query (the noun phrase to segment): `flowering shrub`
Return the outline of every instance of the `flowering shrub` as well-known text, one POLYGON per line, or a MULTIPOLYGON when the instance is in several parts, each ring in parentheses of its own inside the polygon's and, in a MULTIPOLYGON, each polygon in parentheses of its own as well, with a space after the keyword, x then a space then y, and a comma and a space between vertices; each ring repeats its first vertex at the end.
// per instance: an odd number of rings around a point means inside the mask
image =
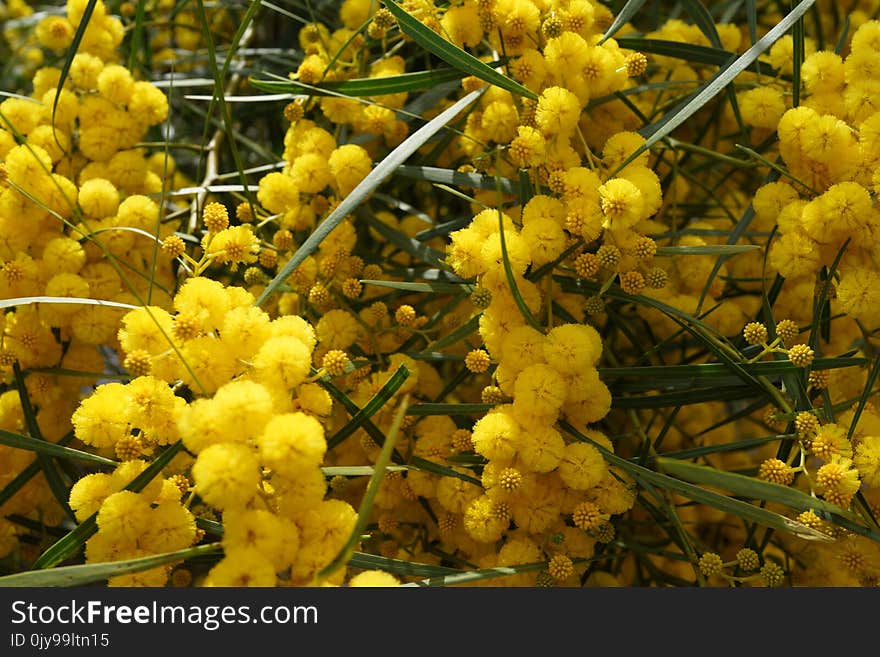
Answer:
POLYGON ((124 586, 392 586, 429 577, 431 583, 527 586, 876 586, 880 578, 880 416, 874 400, 880 371, 880 209, 879 2, 863 2, 843 20, 832 1, 802 2, 786 16, 752 6, 687 20, 613 11, 597 0, 342 1, 289 12, 273 5, 72 0, 40 13, 22 1, 6 3, 0 137, 0 561, 9 581, 27 582, 61 564, 82 564, 75 581, 124 586))

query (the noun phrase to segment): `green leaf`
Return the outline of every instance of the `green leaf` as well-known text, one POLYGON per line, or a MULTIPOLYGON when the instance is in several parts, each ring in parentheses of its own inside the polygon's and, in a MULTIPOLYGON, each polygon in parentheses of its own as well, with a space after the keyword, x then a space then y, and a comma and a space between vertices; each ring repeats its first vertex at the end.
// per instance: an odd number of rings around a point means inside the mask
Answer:
MULTIPOLYGON (((800 104, 801 92, 801 70, 805 57, 805 32, 804 19, 802 15, 795 23, 792 28, 792 39, 793 43, 792 62, 792 106, 796 107, 800 104)), ((800 0, 792 0, 791 4, 796 5, 800 0)))
POLYGON ((99 563, 67 566, 42 570, 34 570, 0 577, 0 587, 61 587, 82 586, 124 574, 137 572, 195 557, 213 554, 221 551, 221 543, 212 543, 161 554, 133 559, 99 563))
MULTIPOLYGON (((736 56, 735 52, 710 47, 667 40, 638 37, 622 37, 617 39, 618 45, 622 48, 684 60, 692 64, 701 64, 719 66, 724 66, 736 56)), ((756 62, 762 74, 775 76, 777 72, 774 68, 762 62, 756 62)), ((675 83, 671 81, 663 86, 675 83)))
MULTIPOLYGON (((464 73, 456 69, 450 67, 423 71, 419 71, 384 77, 370 78, 359 78, 341 81, 331 81, 313 85, 294 80, 267 80, 251 79, 250 84, 260 90, 276 93, 292 93, 303 92, 313 96, 371 97, 430 89, 440 84, 461 79, 464 73)), ((502 62, 494 62, 495 66, 500 66, 502 62)))
POLYGON ((27 305, 39 303, 54 304, 72 304, 91 305, 120 308, 129 310, 139 308, 137 306, 121 302, 111 301, 96 299, 68 297, 46 296, 32 296, 26 297, 4 299, 0 300, 0 309, 27 305))
MULTIPOLYGON (((659 387, 666 379, 701 379, 730 376, 731 371, 728 365, 718 363, 708 364, 649 366, 606 368, 598 368, 601 378, 605 380, 629 377, 640 378, 649 378, 657 381, 659 387)), ((787 360, 779 361, 764 361, 752 363, 743 363, 741 368, 755 376, 766 376, 779 375, 792 371, 803 371, 787 360)), ((812 370, 827 370, 841 368, 863 366, 867 361, 863 358, 834 357, 816 359, 811 367, 812 370)))
POLYGON ((508 288, 522 316, 530 326, 540 332, 543 332, 543 328, 531 312, 521 294, 518 288, 508 255, 506 245, 505 230, 503 220, 504 216, 500 208, 500 203, 497 211, 498 217, 500 241, 503 267, 508 285, 508 288))
MULTIPOLYGON (((36 456, 43 474, 52 493, 59 505, 70 519, 75 519, 74 513, 69 505, 69 485, 62 477, 55 462, 45 453, 37 452, 36 456)), ((20 365, 17 360, 13 365, 14 377, 20 403, 28 432, 35 441, 45 442, 36 417, 36 413, 32 405, 20 365)))
POLYGON ((466 74, 475 76, 492 85, 497 86, 517 95, 535 100, 539 97, 530 90, 524 87, 514 80, 498 72, 483 62, 444 39, 408 13, 394 0, 384 0, 385 5, 398 21, 401 31, 411 38, 420 46, 438 57, 450 65, 466 74))
POLYGON ((701 447, 696 447, 668 452, 663 455, 667 458, 674 459, 693 459, 702 457, 711 454, 747 450, 764 445, 771 442, 776 442, 792 437, 788 435, 778 435, 776 436, 768 436, 760 438, 747 439, 726 443, 709 445, 701 447))
POLYGON ((362 217, 369 226, 384 237, 390 243, 416 259, 435 267, 441 267, 443 254, 421 242, 410 237, 383 222, 370 212, 364 212, 362 217))
POLYGON ((657 247, 656 256, 673 257, 684 255, 732 255, 759 250, 763 247, 759 245, 739 245, 720 244, 716 245, 686 246, 679 246, 657 247))
POLYGON ((809 10, 816 0, 805 0, 792 11, 744 53, 714 75, 696 92, 686 99, 675 109, 666 114, 663 118, 640 131, 647 141, 638 148, 610 175, 614 175, 659 141, 668 135, 719 93, 766 50, 790 29, 793 24, 809 10))
POLYGON ((479 479, 457 471, 450 467, 442 465, 421 457, 413 456, 408 463, 411 469, 419 470, 446 477, 450 477, 457 478, 472 484, 482 487, 482 483, 479 479))
POLYGON ((854 521, 859 520, 852 512, 793 488, 732 472, 728 472, 686 461, 663 457, 658 457, 656 461, 658 469, 690 482, 729 491, 735 495, 751 499, 759 499, 784 505, 799 511, 817 510, 846 517, 854 521))
MULTIPOLYGON (((880 374, 880 353, 875 358, 864 388, 860 396, 849 427, 847 433, 847 439, 851 440, 869 397, 874 389, 874 385, 880 374)), ((814 365, 811 369, 816 369, 814 365)))
POLYGON ((480 315, 475 315, 464 324, 440 339, 430 345, 423 350, 422 354, 441 351, 454 344, 475 332, 479 326, 479 319, 480 315))
POLYGON ((104 466, 115 467, 119 465, 117 461, 79 450, 62 446, 51 442, 13 433, 0 428, 0 444, 45 455, 71 459, 99 464, 104 466))
MULTIPOLYGON (((545 570, 549 562, 543 561, 513 566, 505 566, 486 568, 463 572, 456 570, 454 574, 434 576, 418 582, 403 584, 404 587, 445 587, 460 584, 469 584, 474 582, 523 573, 545 570)), ((607 559, 607 556, 599 556, 589 559, 572 559, 574 565, 607 559)))
MULTIPOLYGON (((80 524, 72 531, 48 548, 33 564, 33 569, 40 569, 51 568, 76 553, 85 542, 97 531, 97 511, 80 524)), ((182 441, 178 441, 167 448, 140 474, 127 485, 124 490, 139 492, 164 468, 183 447, 182 441)))
POLYGON ((27 466, 11 481, 0 490, 0 508, 10 499, 32 478, 40 471, 40 462, 36 460, 27 466))
MULTIPOLYGON (((212 118, 215 101, 219 106, 224 133, 233 136, 236 132, 229 105, 226 101, 225 90, 224 86, 229 77, 229 71, 232 64, 236 60, 234 56, 246 31, 253 20, 261 4, 261 0, 254 0, 248 3, 248 8, 240 20, 235 32, 227 47, 222 68, 218 69, 216 50, 210 22, 206 12, 203 0, 196 0, 196 4, 202 35, 205 42, 210 68, 214 81, 214 97, 209 105, 208 116, 212 118)), ((243 162, 236 139, 229 139, 228 142, 240 183, 247 188, 247 180, 243 162)), ((250 194, 248 194, 248 203, 250 204, 250 194)))
POLYGON ((639 10, 644 4, 646 0, 628 0, 624 6, 619 11, 611 24, 603 35, 599 43, 600 45, 619 31, 639 10))
POLYGON ((312 233, 266 287, 254 304, 260 306, 283 285, 296 268, 314 251, 332 230, 411 155, 466 107, 476 100, 482 92, 478 90, 470 93, 423 126, 398 146, 360 182, 350 194, 344 198, 330 214, 312 233))
POLYGON ((327 450, 333 449, 359 428, 385 405, 403 384, 410 374, 408 370, 404 365, 400 365, 395 372, 367 403, 363 408, 358 410, 346 424, 327 441, 327 450))
POLYGON ((626 460, 614 454, 601 445, 583 435, 566 422, 561 422, 560 426, 571 435, 580 440, 591 444, 598 449, 608 463, 622 469, 638 481, 646 482, 664 490, 675 492, 694 501, 703 503, 746 520, 792 534, 804 539, 827 542, 833 539, 803 524, 762 508, 691 484, 661 473, 655 472, 626 460))
POLYGON ((420 283, 416 282, 397 281, 362 279, 360 282, 365 285, 371 285, 409 292, 419 292, 435 294, 470 294, 473 289, 473 285, 469 284, 462 284, 439 282, 420 283))
POLYGON ((401 176, 441 184, 492 190, 500 189, 504 194, 519 194, 520 190, 519 183, 507 178, 497 177, 474 173, 468 173, 436 167, 411 165, 399 166, 396 173, 401 176))
POLYGON ((453 404, 435 403, 421 403, 411 405, 406 414, 416 416, 447 415, 472 415, 484 413, 492 409, 493 404, 473 403, 457 403, 453 404))
MULTIPOLYGON (((328 466, 321 468, 323 473, 326 477, 341 476, 349 477, 360 476, 372 476, 375 471, 375 466, 328 466)), ((409 469, 405 466, 397 465, 387 465, 386 470, 390 472, 403 471, 409 469)))
POLYGON ((347 564, 353 553, 369 521, 374 501, 389 464, 409 400, 408 392, 402 399, 393 419, 392 423, 379 455, 374 464, 374 469, 358 511, 357 521, 347 541, 330 563, 321 569, 318 573, 318 578, 324 578, 347 564))
POLYGON ((354 552, 348 563, 350 567, 368 570, 374 569, 405 576, 430 577, 440 577, 460 573, 456 569, 440 566, 422 564, 360 552, 354 552))
POLYGON ((625 396, 615 395, 612 399, 612 408, 631 409, 667 408, 674 406, 683 406, 697 404, 712 401, 730 401, 753 398, 759 394, 751 387, 741 385, 728 387, 718 386, 703 388, 690 388, 680 391, 639 396, 625 396))
POLYGON ((88 0, 82 14, 82 17, 74 35, 71 43, 67 50, 63 65, 62 65, 52 109, 52 124, 54 128, 57 105, 60 99, 62 90, 67 79, 73 60, 77 53, 94 11, 97 4, 97 0, 88 0))

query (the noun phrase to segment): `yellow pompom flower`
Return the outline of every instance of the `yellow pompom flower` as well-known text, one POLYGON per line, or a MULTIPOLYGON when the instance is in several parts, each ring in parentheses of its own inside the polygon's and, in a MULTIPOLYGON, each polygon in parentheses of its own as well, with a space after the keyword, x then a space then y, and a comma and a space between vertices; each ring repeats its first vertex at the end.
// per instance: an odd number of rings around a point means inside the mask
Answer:
POLYGON ((843 311, 852 317, 874 328, 880 326, 880 272, 867 267, 853 267, 846 270, 837 287, 837 301, 843 311))
POLYGON ((294 388, 304 381, 309 374, 310 368, 311 353, 308 347, 299 339, 291 336, 272 337, 264 343, 257 352, 253 360, 255 376, 264 384, 275 387, 288 390, 294 388))
POLYGON ((559 474, 565 484, 576 490, 587 490, 597 485, 605 476, 608 470, 605 462, 600 452, 594 446, 581 442, 567 444, 558 469, 559 474))
POLYGON ((127 387, 120 383, 108 383, 98 387, 93 394, 83 400, 71 418, 76 437, 83 442, 94 447, 110 447, 123 437, 129 434, 129 424, 127 418, 119 411, 126 408, 129 400, 127 387))
POLYGON ((353 587, 367 587, 371 588, 382 587, 395 587, 400 586, 400 581, 393 575, 384 571, 378 570, 366 570, 350 578, 348 586, 353 587))
POLYGON ((861 477, 866 486, 870 488, 875 488, 880 487, 880 436, 865 436, 860 441, 856 447, 853 462, 861 477))
POLYGON ((643 218, 644 202, 639 188, 631 182, 622 178, 615 178, 605 182, 599 189, 600 206, 605 217, 604 227, 608 228, 617 229, 630 227, 643 218))
POLYGON ((801 69, 801 77, 807 91, 812 94, 840 92, 845 84, 845 71, 843 61, 839 55, 830 51, 820 51, 811 54, 804 59, 801 69))
POLYGON ((192 317, 207 331, 213 331, 222 326, 226 315, 231 309, 230 301, 222 283, 206 277, 201 276, 187 279, 181 286, 174 298, 173 305, 178 312, 192 317))
POLYGON ((299 543, 299 531, 293 523, 268 511, 260 509, 249 510, 241 509, 230 509, 223 514, 224 533, 222 543, 225 551, 234 552, 243 549, 254 549, 270 561, 275 569, 281 571, 294 561, 299 543))
POLYGON ((372 170, 372 160, 368 152, 361 146, 354 144, 345 144, 333 150, 328 159, 328 166, 333 179, 333 185, 341 197, 347 196, 372 170))
POLYGON ((465 511, 462 521, 465 530, 471 538, 481 543, 492 543, 500 539, 509 524, 509 518, 496 513, 497 505, 496 501, 486 495, 482 495, 471 502, 465 511))
POLYGON ((205 247, 205 253, 214 263, 231 265, 255 263, 257 260, 260 249, 260 241, 249 224, 243 224, 224 229, 212 236, 207 236, 202 240, 205 247))
POLYGON ((124 66, 113 64, 107 64, 98 76, 97 81, 97 87, 100 94, 108 100, 117 105, 126 105, 131 98, 134 91, 134 80, 130 72, 124 66))
POLYGON ((259 462, 253 449, 244 444, 234 443, 219 443, 208 447, 199 454, 192 468, 192 475, 195 482, 195 490, 205 502, 220 509, 235 508, 242 508, 256 495, 261 478, 259 462))
POLYGON ((167 118, 169 107, 167 98, 162 91, 151 83, 146 81, 136 81, 133 85, 132 92, 127 105, 128 112, 139 124, 150 126, 160 124, 167 118))
POLYGON ((251 548, 239 548, 228 551, 218 563, 212 567, 205 578, 203 585, 207 587, 268 587, 275 586, 277 579, 276 573, 271 561, 258 550, 251 548))
POLYGON ((150 504, 151 500, 143 494, 125 490, 110 494, 102 504, 97 516, 97 524, 100 532, 120 543, 135 544, 149 527, 151 511, 150 504))
POLYGON ((535 364, 527 367, 517 376, 514 388, 514 406, 537 416, 549 416, 554 415, 558 412, 566 398, 566 385, 564 380, 556 370, 544 364, 535 364))
POLYGON ((75 31, 75 28, 67 18, 60 16, 48 16, 38 21, 35 31, 35 35, 40 44, 44 47, 56 51, 63 51, 71 45, 75 31))
POLYGON ((257 440, 262 460, 265 465, 283 476, 294 478, 304 470, 320 467, 326 450, 323 426, 313 417, 301 412, 287 414, 277 415, 270 420, 257 440))
POLYGON ((601 356, 602 348, 601 338, 596 330, 591 326, 584 324, 565 324, 553 328, 547 335, 547 340, 544 346, 543 355, 548 365, 561 373, 576 373, 595 366, 601 356))
POLYGON ((518 451, 518 461, 527 469, 533 472, 549 472, 559 465, 565 451, 565 443, 560 433, 550 425, 529 426, 522 434, 518 451))
POLYGON ((573 93, 563 87, 553 86, 544 90, 539 97, 535 118, 537 126, 546 138, 566 138, 572 134, 580 117, 581 103, 573 93))
POLYGON ((499 459, 508 460, 513 458, 521 442, 521 431, 519 425, 506 410, 495 410, 488 413, 475 423, 471 437, 475 451, 491 460, 499 459))
POLYGON ((133 380, 125 387, 129 402, 126 409, 127 418, 132 427, 139 428, 144 437, 161 445, 174 443, 179 437, 176 419, 186 404, 182 398, 175 395, 168 384, 151 376, 143 376, 133 380))
POLYGON ((346 350, 358 340, 361 334, 361 326, 353 316, 346 311, 337 309, 324 313, 317 323, 315 329, 318 341, 322 346, 331 349, 346 350))

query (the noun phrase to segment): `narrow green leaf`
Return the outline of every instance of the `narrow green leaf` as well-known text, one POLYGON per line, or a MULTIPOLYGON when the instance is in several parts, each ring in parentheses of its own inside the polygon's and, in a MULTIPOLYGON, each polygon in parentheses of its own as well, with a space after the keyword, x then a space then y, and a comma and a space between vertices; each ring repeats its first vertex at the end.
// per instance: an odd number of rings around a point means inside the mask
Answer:
MULTIPOLYGON (((80 524, 72 531, 48 548, 33 564, 33 569, 51 568, 76 553, 87 540, 97 531, 97 511, 80 524)), ((183 443, 178 441, 167 448, 140 474, 126 486, 125 490, 139 492, 161 471, 183 447, 183 443)))
POLYGON ((411 469, 419 470, 446 477, 450 477, 457 478, 477 486, 482 486, 482 482, 478 479, 463 473, 459 472, 452 468, 417 456, 412 456, 408 463, 411 469))
POLYGON ((13 433, 0 428, 0 444, 15 448, 34 452, 40 454, 94 463, 105 466, 115 467, 120 464, 116 461, 79 450, 62 446, 51 442, 13 433))
POLYGON ((470 93, 423 126, 398 146, 356 186, 312 233, 266 287, 254 305, 260 306, 285 283, 294 270, 313 252, 332 230, 409 157, 461 111, 476 100, 482 92, 478 90, 470 93))
POLYGON ((82 17, 73 37, 71 44, 68 48, 65 57, 61 70, 52 109, 52 124, 54 128, 57 105, 60 99, 62 90, 67 79, 73 60, 76 55, 97 4, 97 0, 88 0, 83 12, 82 17))
POLYGON ((396 172, 400 176, 442 184, 491 190, 497 190, 500 184, 501 191, 506 194, 520 194, 519 183, 507 178, 497 177, 474 173, 459 172, 454 170, 428 166, 404 165, 399 167, 396 172))
MULTIPOLYGON (((362 476, 373 476, 376 467, 371 466, 332 466, 322 467, 322 472, 326 477, 343 476, 347 477, 362 476)), ((390 472, 403 471, 409 469, 405 466, 397 465, 387 465, 386 470, 390 472)))
MULTIPOLYGON (((805 56, 805 33, 804 18, 802 15, 795 23, 792 28, 792 39, 793 43, 792 62, 792 106, 795 107, 799 106, 801 95, 801 69, 805 56)), ((799 0, 792 0, 790 4, 793 7, 799 3, 799 0)))
MULTIPOLYGON (((250 84, 260 90, 276 93, 305 93, 312 96, 344 95, 350 97, 371 97, 430 89, 440 84, 461 79, 464 73, 456 69, 451 67, 423 71, 419 71, 384 77, 370 78, 359 78, 341 81, 329 81, 313 85, 294 80, 283 81, 251 79, 250 84)), ((498 67, 502 62, 493 62, 498 67)))
MULTIPOLYGON (((224 85, 228 77, 230 67, 236 59, 234 55, 237 50, 245 32, 253 20, 260 7, 261 0, 254 0, 249 3, 247 10, 241 19, 231 40, 226 50, 223 66, 218 69, 215 45, 210 22, 207 16, 203 0, 196 0, 196 4, 202 35, 205 42, 211 72, 214 79, 214 96, 209 107, 208 116, 213 118, 213 107, 215 102, 219 105, 223 128, 226 134, 233 136, 236 132, 229 105, 226 101, 224 85)), ((240 183, 246 187, 247 183, 243 161, 237 145, 237 139, 229 139, 228 144, 237 170, 240 183)), ((247 195, 249 205, 251 196, 247 195)))
POLYGON ((389 464, 409 400, 408 392, 401 400, 379 455, 374 464, 374 469, 359 508, 357 520, 348 540, 331 562, 319 571, 317 577, 321 579, 326 577, 348 563, 369 521, 374 501, 389 464))
POLYGON ((676 492, 692 500, 703 503, 741 518, 774 529, 790 533, 804 539, 827 542, 833 539, 803 524, 757 506, 691 484, 662 473, 655 472, 621 458, 579 432, 566 422, 560 422, 562 429, 581 441, 588 442, 598 449, 608 463, 622 469, 638 481, 644 481, 665 490, 676 492))
POLYGON ((373 213, 364 212, 362 217, 371 228, 383 236, 390 243, 418 260, 435 267, 442 267, 442 259, 444 254, 415 239, 411 238, 380 220, 373 213))
POLYGON ((624 6, 619 11, 599 42, 600 45, 619 31, 641 8, 644 4, 646 0, 628 0, 624 6))
MULTIPOLYGON (((71 520, 76 519, 69 503, 69 486, 62 478, 56 464, 50 456, 42 452, 37 452, 36 455, 41 469, 49 487, 60 507, 71 520)), ((14 378, 27 431, 34 440, 41 442, 46 442, 39 427, 35 410, 32 406, 20 364, 16 361, 13 365, 14 378)))
MULTIPOLYGON (((418 582, 403 584, 402 587, 445 587, 460 584, 470 584, 474 582, 523 573, 545 570, 549 562, 543 561, 506 567, 504 566, 480 569, 464 572, 458 571, 454 574, 431 577, 418 582)), ((574 564, 605 560, 608 556, 598 556, 590 559, 572 559, 574 564)))
POLYGON ((816 0, 804 0, 764 36, 728 66, 723 67, 704 84, 702 88, 683 101, 677 108, 669 112, 660 120, 640 131, 646 140, 639 148, 617 167, 611 175, 621 170, 649 148, 669 134, 724 89, 730 82, 791 28, 793 24, 809 10, 816 0))
POLYGON ((492 404, 474 403, 457 403, 453 404, 435 403, 421 403, 413 404, 408 410, 406 414, 416 416, 447 415, 474 415, 484 413, 494 408, 492 404))
POLYGON ((735 495, 751 499, 757 499, 780 504, 799 511, 817 510, 846 517, 854 521, 859 520, 852 512, 793 488, 732 472, 728 472, 686 461, 663 457, 657 457, 656 462, 660 470, 690 482, 729 491, 735 495))
MULTIPOLYGON (((617 39, 618 45, 622 48, 679 59, 695 64, 724 66, 736 56, 735 52, 710 47, 667 40, 638 37, 622 37, 617 39)), ((775 76, 777 71, 766 63, 755 60, 762 74, 775 76)), ((668 86, 676 84, 675 81, 669 81, 661 86, 668 86)))
POLYGON ((105 580, 112 577, 145 570, 195 557, 213 554, 221 551, 221 543, 211 543, 166 553, 133 559, 99 563, 67 566, 41 570, 33 570, 6 576, 0 578, 0 587, 62 587, 81 586, 105 580))
MULTIPOLYGON (((718 49, 723 49, 723 45, 715 25, 715 19, 700 0, 682 0, 682 3, 694 22, 700 29, 702 33, 706 36, 712 46, 718 49)), ((745 135, 746 131, 742 118, 735 91, 733 86, 727 86, 726 91, 733 114, 739 128, 740 134, 745 135)))
POLYGON ((672 459, 693 459, 702 457, 711 454, 747 450, 770 443, 790 438, 792 436, 786 435, 780 435, 776 436, 769 436, 760 438, 746 439, 728 443, 716 444, 673 451, 665 453, 664 457, 672 459))
POLYGON ((869 397, 874 389, 874 386, 880 374, 880 353, 875 358, 871 369, 866 381, 866 384, 860 397, 850 425, 847 432, 847 439, 851 440, 858 423, 869 397))
POLYGON ((359 552, 354 552, 348 563, 350 567, 368 570, 374 569, 405 576, 428 577, 441 577, 458 573, 458 570, 442 566, 428 565, 359 552))
POLYGON ((92 305, 125 309, 129 310, 138 308, 138 306, 120 302, 86 298, 47 296, 32 296, 28 297, 24 297, 5 299, 0 300, 0 309, 41 303, 52 304, 69 304, 92 305))
POLYGON ((504 216, 500 208, 500 203, 497 211, 498 217, 500 242, 501 248, 502 262, 509 290, 521 314, 528 324, 541 333, 543 328, 531 312, 519 291, 510 262, 506 246, 505 230, 503 220, 504 216))
POLYGON ((328 450, 333 449, 359 428, 385 405, 403 384, 410 374, 408 370, 404 365, 400 365, 396 371, 362 409, 358 410, 348 422, 327 441, 328 450))
POLYGON ((729 401, 755 398, 758 394, 753 388, 741 385, 728 387, 718 386, 703 388, 687 388, 681 391, 663 393, 640 396, 627 396, 613 395, 612 400, 612 408, 627 409, 638 409, 667 408, 673 406, 683 406, 697 404, 712 401, 729 401))
POLYGON ((438 282, 420 283, 416 282, 362 279, 360 282, 365 285, 371 285, 409 292, 419 292, 435 294, 470 294, 473 289, 473 285, 469 284, 462 284, 438 282))
MULTIPOLYGON (((719 363, 707 364, 623 367, 613 368, 599 368, 601 379, 606 380, 628 377, 643 378, 650 378, 657 381, 659 387, 665 379, 698 379, 728 376, 732 373, 727 365, 719 363)), ((755 376, 767 376, 778 375, 793 371, 803 371, 787 360, 779 361, 764 361, 753 363, 743 363, 741 368, 755 376)), ((863 366, 867 361, 863 358, 833 357, 816 359, 810 369, 825 370, 863 366)))
MULTIPOLYGON (((345 393, 335 386, 329 376, 325 376, 318 380, 321 386, 325 388, 334 399, 339 402, 352 417, 356 416, 362 409, 349 398, 345 393)), ((384 434, 369 418, 365 418, 362 423, 363 428, 371 438, 375 441, 377 445, 381 445, 385 438, 384 434)), ((402 464, 404 458, 395 452, 395 463, 402 464)))
POLYGON ((204 518, 198 517, 196 519, 196 526, 212 536, 221 537, 224 535, 222 523, 204 518))
POLYGON ((473 75, 491 84, 499 87, 517 95, 532 99, 537 101, 537 95, 514 80, 498 72, 478 59, 443 38, 407 12, 394 0, 384 0, 386 7, 395 16, 402 31, 420 46, 438 57, 451 66, 469 75, 473 75))
MULTIPOLYGON (((40 462, 36 459, 27 466, 11 481, 4 486, 0 491, 0 508, 10 499, 29 481, 40 471, 40 462)), ((55 444, 65 446, 73 440, 74 436, 73 431, 69 431, 55 444)))
POLYGON ((656 256, 674 257, 684 255, 732 255, 759 250, 763 247, 759 245, 741 245, 720 244, 716 245, 686 246, 679 246, 657 247, 656 256))
POLYGON ((437 351, 441 351, 454 344, 475 332, 479 326, 479 319, 480 315, 476 315, 465 323, 442 338, 428 346, 422 353, 429 353, 437 351))

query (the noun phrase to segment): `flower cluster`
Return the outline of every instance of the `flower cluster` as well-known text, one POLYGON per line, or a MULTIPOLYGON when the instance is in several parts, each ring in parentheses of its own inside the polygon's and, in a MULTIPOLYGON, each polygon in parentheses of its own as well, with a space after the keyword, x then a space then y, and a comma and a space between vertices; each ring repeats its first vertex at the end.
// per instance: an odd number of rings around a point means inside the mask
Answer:
POLYGON ((0 47, 20 51, 8 70, 27 84, 0 101, 0 337, 0 562, 24 571, 55 556, 45 538, 80 526, 87 565, 174 553, 173 561, 109 578, 112 586, 395 586, 421 572, 471 570, 473 583, 517 586, 700 585, 720 586, 875 585, 880 581, 880 543, 873 541, 880 503, 880 413, 876 407, 880 269, 874 246, 880 230, 879 2, 861 2, 844 29, 832 0, 821 0, 798 38, 783 35, 711 100, 714 76, 784 17, 761 6, 762 21, 650 20, 636 14, 622 26, 598 0, 345 1, 296 27, 294 59, 266 56, 258 11, 240 31, 236 7, 160 2, 141 5, 67 0, 63 12, 39 13, 17 0, 0 8, 12 21, 0 47), (179 92, 222 70, 259 71, 265 65, 273 75, 217 80, 211 97, 179 92), (422 125, 465 96, 471 103, 424 141, 422 125), (234 31, 238 40, 225 52, 246 66, 219 65, 215 56, 234 31), (201 146, 191 122, 210 97, 201 146), (260 116, 262 90, 285 103, 260 116), (408 164, 387 167, 404 150, 408 164))

